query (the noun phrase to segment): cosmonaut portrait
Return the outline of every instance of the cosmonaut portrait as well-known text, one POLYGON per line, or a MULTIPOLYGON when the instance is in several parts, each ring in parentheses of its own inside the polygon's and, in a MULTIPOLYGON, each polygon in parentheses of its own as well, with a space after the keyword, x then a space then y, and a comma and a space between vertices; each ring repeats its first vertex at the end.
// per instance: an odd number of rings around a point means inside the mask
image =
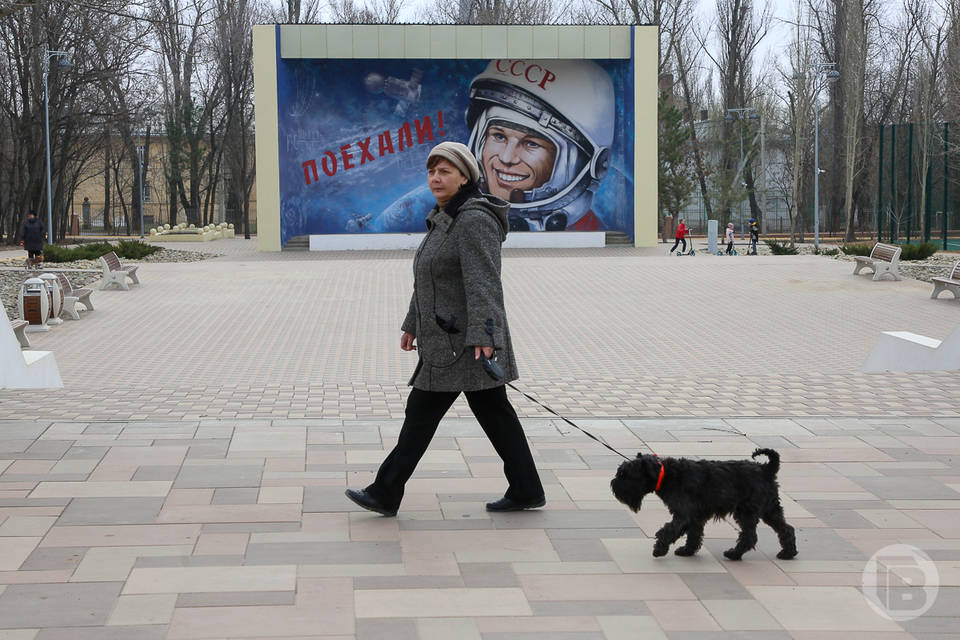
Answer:
POLYGON ((510 203, 510 230, 596 230, 604 228, 602 218, 592 209, 594 193, 609 170, 615 120, 615 100, 613 84, 608 73, 590 60, 500 60, 492 60, 470 83, 466 123, 471 132, 468 145, 477 158, 481 169, 481 189, 510 203))

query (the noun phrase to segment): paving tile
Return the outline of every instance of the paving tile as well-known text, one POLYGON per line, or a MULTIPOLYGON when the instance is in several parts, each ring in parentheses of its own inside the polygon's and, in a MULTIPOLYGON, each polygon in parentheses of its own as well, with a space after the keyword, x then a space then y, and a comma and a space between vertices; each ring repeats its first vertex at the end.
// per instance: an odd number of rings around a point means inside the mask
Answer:
POLYGON ((0 571, 17 570, 30 555, 41 541, 41 537, 4 537, 0 539, 0 571))
POLYGON ((219 488, 214 490, 213 498, 210 504, 256 504, 260 489, 253 487, 249 488, 219 488))
POLYGON ((57 629, 44 629, 36 636, 36 640, 128 640, 134 638, 138 640, 164 640, 166 633, 166 625, 138 625, 136 626, 127 626, 83 628, 78 627, 57 629))
POLYGON ((464 586, 472 588, 483 587, 519 587, 520 583, 511 565, 506 563, 460 563, 460 572, 464 586))
POLYGON ((900 631, 900 626, 871 609, 863 595, 857 589, 849 587, 804 587, 748 586, 749 590, 760 604, 788 631, 900 631))
POLYGON ((164 502, 164 498, 147 498, 143 497, 131 498, 101 498, 73 498, 56 523, 61 526, 67 525, 150 524, 155 522, 164 502))
POLYGON ((177 489, 188 488, 259 487, 263 467, 255 465, 184 465, 173 485, 177 489))
POLYGON ((98 583, 94 584, 59 584, 9 585, 0 596, 0 629, 82 626, 101 626, 105 624, 120 592, 121 583, 98 583))
POLYGON ((781 626, 757 601, 738 599, 733 600, 719 599, 703 599, 702 604, 717 623, 723 630, 731 631, 782 630, 781 626))
POLYGON ((162 523, 237 523, 300 521, 300 505, 264 505, 254 504, 252 505, 186 505, 164 506, 157 518, 157 522, 162 523))
POLYGON ((522 575, 519 580, 529 600, 533 601, 554 600, 603 600, 636 599, 644 600, 663 599, 681 600, 694 598, 693 594, 676 575, 665 575, 659 576, 634 574, 632 575, 522 575), (629 594, 629 598, 623 597, 629 594))
POLYGON ((57 520, 57 517, 47 516, 10 516, 0 524, 0 537, 19 537, 43 536, 57 520))
POLYGON ((265 544, 249 544, 244 561, 249 565, 278 564, 370 564, 395 563, 401 560, 401 546, 394 542, 312 542, 308 543, 265 544))
POLYGON ((177 598, 175 594, 159 594, 157 595, 123 595, 119 597, 115 608, 111 614, 107 623, 108 626, 161 625, 169 623, 177 598))
POLYGON ((45 548, 35 548, 19 567, 21 571, 72 571, 79 565, 88 549, 84 547, 49 547, 45 548))
POLYGON ((727 601, 752 599, 750 593, 734 578, 725 572, 723 573, 706 573, 702 574, 690 573, 681 574, 680 577, 700 601, 712 600, 723 600, 727 601))
POLYGON ((296 567, 289 565, 285 566, 273 565, 258 567, 242 567, 238 566, 218 567, 148 568, 134 568, 125 584, 123 591, 124 595, 135 594, 192 593, 215 591, 287 591, 295 589, 296 567))
POLYGON ((193 545, 200 530, 200 524, 163 524, 161 525, 122 525, 100 526, 54 526, 42 540, 39 546, 46 547, 78 546, 97 547, 139 545, 175 545, 186 544, 193 545))
POLYGON ((523 590, 515 588, 449 588, 443 589, 362 590, 354 593, 357 618, 406 618, 450 616, 492 616, 531 615, 531 611, 523 590))
POLYGON ((30 495, 31 498, 45 498, 118 497, 165 497, 172 486, 168 481, 121 482, 89 482, 40 482, 30 495))
POLYGON ((462 640, 481 640, 481 636, 475 621, 470 618, 421 618, 416 621, 419 640, 448 640, 453 637, 462 640))
POLYGON ((646 541, 640 542, 628 539, 600 539, 609 552, 610 556, 624 573, 661 573, 666 572, 679 574, 688 573, 725 573, 724 569, 708 549, 702 548, 696 555, 689 557, 680 557, 671 553, 659 558, 652 557, 652 544, 646 541))
POLYGON ((272 636, 311 636, 319 629, 329 636, 353 636, 355 632, 353 598, 350 580, 342 578, 312 578, 298 580, 296 604, 292 606, 225 606, 176 609, 170 625, 167 638, 171 640, 190 638, 249 638, 272 636))
POLYGON ((295 593, 291 591, 264 591, 262 592, 220 592, 180 593, 176 599, 176 607, 180 608, 193 607, 250 606, 260 606, 291 605, 295 604, 295 593))

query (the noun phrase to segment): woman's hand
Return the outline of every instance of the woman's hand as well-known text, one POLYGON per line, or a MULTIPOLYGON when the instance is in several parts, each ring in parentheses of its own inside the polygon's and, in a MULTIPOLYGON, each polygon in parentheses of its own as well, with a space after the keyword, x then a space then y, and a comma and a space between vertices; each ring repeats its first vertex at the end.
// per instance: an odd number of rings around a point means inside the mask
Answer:
POLYGON ((482 351, 485 357, 489 359, 493 354, 495 348, 488 346, 480 347, 482 346, 475 346, 475 360, 479 360, 481 351, 482 351))
POLYGON ((401 338, 400 346, 402 350, 407 351, 412 351, 417 349, 416 345, 414 344, 415 336, 408 332, 403 332, 401 338))

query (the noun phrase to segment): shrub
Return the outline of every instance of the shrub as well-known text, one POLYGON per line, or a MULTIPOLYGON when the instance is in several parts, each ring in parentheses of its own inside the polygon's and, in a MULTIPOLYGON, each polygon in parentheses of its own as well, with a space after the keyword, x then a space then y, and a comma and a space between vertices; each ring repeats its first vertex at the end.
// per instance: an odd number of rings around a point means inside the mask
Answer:
POLYGON ((869 256, 872 250, 873 246, 872 244, 847 244, 840 247, 844 254, 854 256, 869 256))
POLYGON ((133 241, 121 240, 115 250, 118 256, 127 259, 139 259, 161 250, 161 247, 147 244, 137 240, 133 241))
MULTIPOLYGON (((937 244, 932 242, 917 244, 911 244, 899 245, 901 248, 901 254, 900 259, 904 261, 912 261, 923 260, 935 254, 938 249, 937 244)), ((869 256, 873 248, 874 244, 850 244, 842 247, 843 252, 848 255, 869 256)))
POLYGON ((937 247, 936 243, 930 242, 925 243, 901 245, 901 260, 910 261, 923 260, 933 255, 937 252, 937 247))
POLYGON ((785 243, 773 240, 764 240, 774 255, 794 255, 798 254, 798 250, 795 246, 790 246, 785 243))
POLYGON ((814 248, 814 254, 828 256, 835 256, 839 254, 841 249, 837 248, 827 249, 822 249, 814 248))
POLYGON ((44 257, 46 262, 57 263, 79 260, 94 260, 111 251, 117 252, 118 257, 128 259, 139 259, 158 251, 162 248, 146 244, 139 241, 133 241, 121 240, 116 247, 107 242, 97 242, 82 244, 72 249, 53 245, 45 245, 44 250, 44 257))

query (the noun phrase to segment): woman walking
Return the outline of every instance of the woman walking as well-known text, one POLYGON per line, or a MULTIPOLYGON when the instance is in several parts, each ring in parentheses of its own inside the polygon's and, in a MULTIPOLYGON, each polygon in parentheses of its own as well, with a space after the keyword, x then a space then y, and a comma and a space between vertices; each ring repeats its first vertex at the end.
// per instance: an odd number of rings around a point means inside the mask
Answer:
POLYGON ((410 382, 413 387, 407 399, 405 418, 396 446, 381 464, 374 482, 362 490, 347 489, 346 496, 362 508, 393 517, 401 504, 405 485, 428 446, 442 418, 461 392, 465 393, 468 405, 503 462, 508 487, 503 498, 486 504, 487 511, 515 511, 544 506, 544 492, 522 426, 507 396, 504 384, 518 378, 503 301, 501 274, 501 245, 509 227, 506 201, 481 193, 477 185, 480 174, 474 155, 461 143, 443 142, 432 149, 427 159, 428 185, 437 203, 426 218, 428 232, 414 258, 414 290, 408 314, 402 324, 400 346, 405 351, 418 350, 419 361, 410 382))

